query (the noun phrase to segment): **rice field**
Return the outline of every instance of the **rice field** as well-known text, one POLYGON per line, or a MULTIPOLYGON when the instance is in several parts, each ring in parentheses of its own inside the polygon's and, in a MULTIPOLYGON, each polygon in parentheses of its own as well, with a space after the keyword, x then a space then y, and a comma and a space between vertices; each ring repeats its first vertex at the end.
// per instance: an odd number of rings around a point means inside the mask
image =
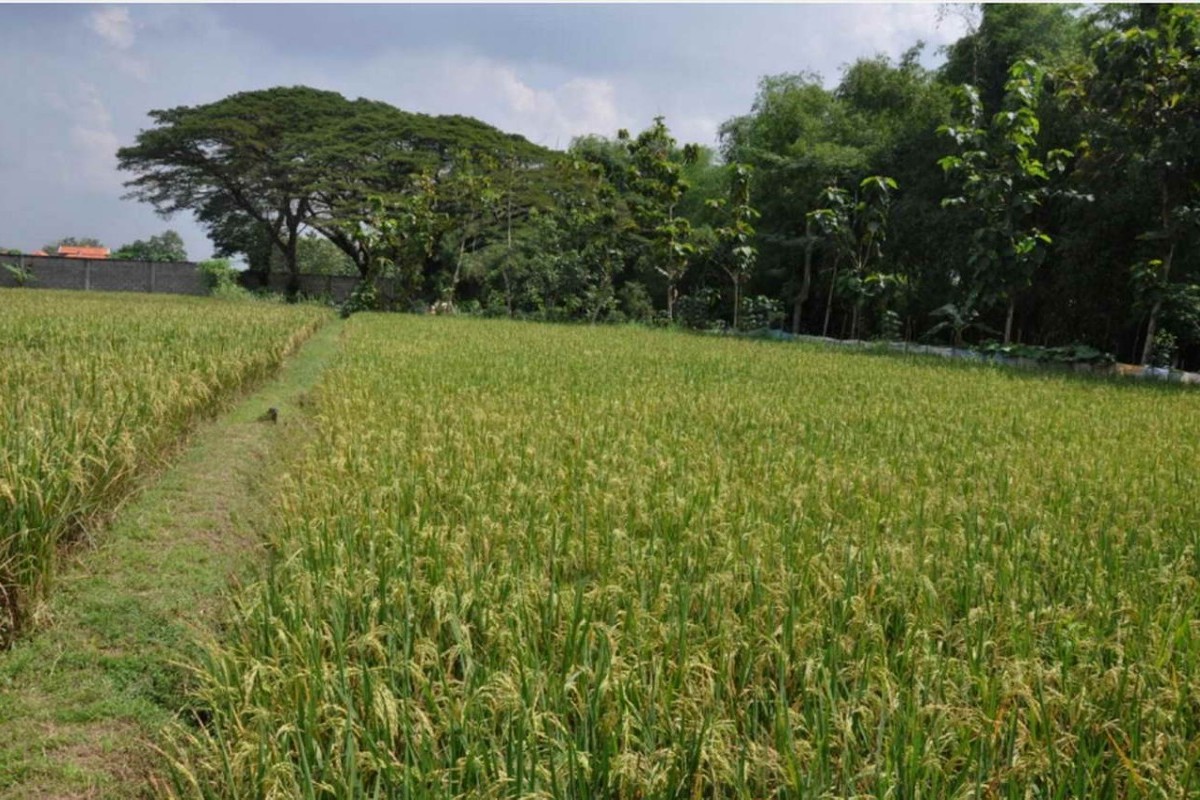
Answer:
POLYGON ((111 509, 129 488, 130 478, 151 464, 201 415, 215 411, 241 387, 270 373, 288 351, 326 319, 326 313, 312 307, 227 303, 204 298, 0 289, 0 647, 19 632, 52 583, 56 553, 85 523, 111 509))
POLYGON ((267 536, 273 556, 260 581, 237 594, 231 621, 195 665, 197 724, 178 728, 172 750, 175 795, 219 798, 1055 798, 1198 797, 1200 786, 1200 400, 1186 390, 1005 372, 994 368, 637 330, 536 326, 500 321, 361 315, 350 320, 342 355, 313 395, 314 437, 284 475, 267 536))

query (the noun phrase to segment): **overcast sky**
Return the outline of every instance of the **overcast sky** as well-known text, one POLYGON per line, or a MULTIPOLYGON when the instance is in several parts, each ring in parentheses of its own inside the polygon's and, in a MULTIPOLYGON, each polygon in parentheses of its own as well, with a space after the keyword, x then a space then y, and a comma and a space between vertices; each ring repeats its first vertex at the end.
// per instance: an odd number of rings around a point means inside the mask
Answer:
POLYGON ((638 132, 661 113, 677 139, 712 145, 721 122, 750 109, 759 76, 814 70, 832 87, 844 66, 860 57, 883 53, 895 58, 921 39, 927 43, 924 61, 930 67, 942 61, 936 49, 962 35, 963 22, 953 13, 940 21, 936 3, 899 4, 711 5, 0 5, 0 246, 32 250, 64 236, 95 236, 112 248, 174 228, 184 236, 191 259, 208 258, 212 244, 187 214, 161 220, 148 205, 120 199, 128 176, 117 172, 115 153, 148 124, 147 110, 212 102, 235 92, 284 85, 304 85, 384 101, 413 112, 466 114, 549 147, 565 148, 574 136, 590 132, 611 136, 622 126, 638 132))

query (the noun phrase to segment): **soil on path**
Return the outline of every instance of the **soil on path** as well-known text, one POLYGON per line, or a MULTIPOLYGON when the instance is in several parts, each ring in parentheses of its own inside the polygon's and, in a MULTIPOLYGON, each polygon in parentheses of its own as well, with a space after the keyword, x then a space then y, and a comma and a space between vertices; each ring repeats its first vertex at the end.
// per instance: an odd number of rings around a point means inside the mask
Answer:
POLYGON ((336 351, 343 324, 330 321, 311 337, 282 367, 276 378, 236 403, 230 412, 197 428, 174 463, 132 497, 88 546, 78 547, 62 567, 51 599, 43 612, 42 627, 0 655, 0 800, 48 800, 52 798, 131 798, 153 796, 153 777, 160 770, 153 743, 167 724, 184 710, 184 663, 200 632, 217 623, 227 587, 261 563, 262 547, 256 524, 269 500, 271 464, 301 442, 307 426, 304 398, 336 351))

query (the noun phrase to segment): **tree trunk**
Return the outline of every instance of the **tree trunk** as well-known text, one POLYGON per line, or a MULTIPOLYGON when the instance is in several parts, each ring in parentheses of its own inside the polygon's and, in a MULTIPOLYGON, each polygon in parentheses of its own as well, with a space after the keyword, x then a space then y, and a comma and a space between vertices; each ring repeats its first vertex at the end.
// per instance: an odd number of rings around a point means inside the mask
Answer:
POLYGON ((286 290, 286 295, 289 300, 295 300, 299 293, 300 285, 298 259, 298 238, 297 233, 298 221, 289 220, 287 225, 288 231, 288 236, 284 253, 289 278, 286 290))
POLYGON ((733 300, 734 304, 733 311, 733 330, 736 331, 740 329, 740 275, 732 276, 733 281, 734 295, 733 300))
POLYGON ((1143 366, 1149 365, 1153 355, 1154 345, 1154 338, 1157 331, 1157 326, 1158 316, 1161 310, 1162 302, 1161 298, 1156 301, 1151 309, 1147 325, 1144 345, 1141 360, 1143 366))
POLYGON ((455 300, 457 286, 460 279, 461 270, 465 254, 465 249, 467 241, 465 235, 460 242, 460 246, 448 294, 447 300, 453 305, 455 300))
POLYGON ((805 247, 804 268, 801 286, 799 292, 796 296, 794 302, 792 322, 792 334, 799 334, 802 319, 803 307, 808 300, 812 281, 812 261, 813 239, 811 232, 811 219, 807 219, 805 235, 806 239, 805 247))
POLYGON ((835 262, 831 278, 825 311, 824 322, 822 332, 822 337, 828 337, 828 331, 831 317, 834 289, 838 271, 838 264, 835 262))
POLYGON ((674 282, 669 280, 667 290, 667 301, 668 321, 674 323, 674 307, 677 290, 674 282))
MULTIPOLYGON (((1158 319, 1162 306, 1162 298, 1160 293, 1151 309, 1148 322, 1141 362, 1143 366, 1148 365, 1153 354, 1154 338, 1157 328, 1158 319)), ((1162 186, 1162 201, 1161 212, 1164 230, 1169 237, 1170 210, 1168 189, 1164 178, 1162 186)), ((1169 276, 1175 250, 1175 242, 1172 241, 1162 265, 1159 277, 1161 282, 1165 285, 1169 276)))
POLYGON ((1011 335, 1015 310, 1015 298, 1011 293, 1008 302, 1005 327, 1003 337, 1003 344, 1007 345, 1011 343, 1011 335))
POLYGON ((850 333, 850 339, 859 339, 859 324, 861 304, 861 300, 856 300, 853 305, 851 326, 850 333))
POLYGON ((514 317, 514 303, 509 272, 511 265, 513 219, 512 196, 512 188, 513 162, 510 161, 509 183, 507 197, 506 215, 507 219, 505 265, 502 272, 505 285, 506 303, 509 318, 514 317))

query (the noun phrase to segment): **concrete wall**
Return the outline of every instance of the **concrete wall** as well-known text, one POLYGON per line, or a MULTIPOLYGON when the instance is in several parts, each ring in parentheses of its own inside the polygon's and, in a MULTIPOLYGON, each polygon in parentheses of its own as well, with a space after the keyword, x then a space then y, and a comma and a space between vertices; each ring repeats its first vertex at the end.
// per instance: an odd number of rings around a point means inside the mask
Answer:
MULTIPOLYGON (((100 260, 21 255, 17 256, 0 256, 0 264, 12 264, 29 270, 33 277, 27 285, 31 288, 202 295, 209 293, 194 262, 149 262, 114 260, 100 260)), ((299 294, 311 298, 325 298, 337 303, 344 302, 359 282, 359 277, 345 276, 301 275, 299 279, 299 294)), ((243 272, 238 278, 240 284, 251 291, 264 289, 281 294, 285 293, 289 282, 287 275, 279 273, 271 274, 266 282, 259 273, 243 272)), ((381 279, 378 283, 380 298, 386 308, 394 303, 396 293, 391 280, 381 279)), ((17 279, 7 270, 0 267, 0 287, 14 287, 19 285, 17 279)))
MULTIPOLYGON (((169 263, 115 260, 97 260, 23 255, 19 256, 0 256, 0 264, 12 264, 32 272, 32 278, 27 285, 32 288, 169 293, 195 295, 208 294, 195 263, 185 262, 169 263)), ((0 287, 18 286, 18 280, 7 270, 0 267, 0 287)))
MULTIPOLYGON (((299 291, 300 295, 310 298, 328 299, 336 303, 343 303, 361 280, 356 276, 303 275, 298 276, 299 291)), ((265 289, 275 293, 285 294, 289 283, 289 277, 283 273, 271 273, 265 282, 260 273, 244 272, 239 277, 239 283, 244 287, 253 291, 265 289)), ((395 302, 396 292, 392 280, 381 279, 376 282, 380 298, 384 307, 389 307, 395 302)))

